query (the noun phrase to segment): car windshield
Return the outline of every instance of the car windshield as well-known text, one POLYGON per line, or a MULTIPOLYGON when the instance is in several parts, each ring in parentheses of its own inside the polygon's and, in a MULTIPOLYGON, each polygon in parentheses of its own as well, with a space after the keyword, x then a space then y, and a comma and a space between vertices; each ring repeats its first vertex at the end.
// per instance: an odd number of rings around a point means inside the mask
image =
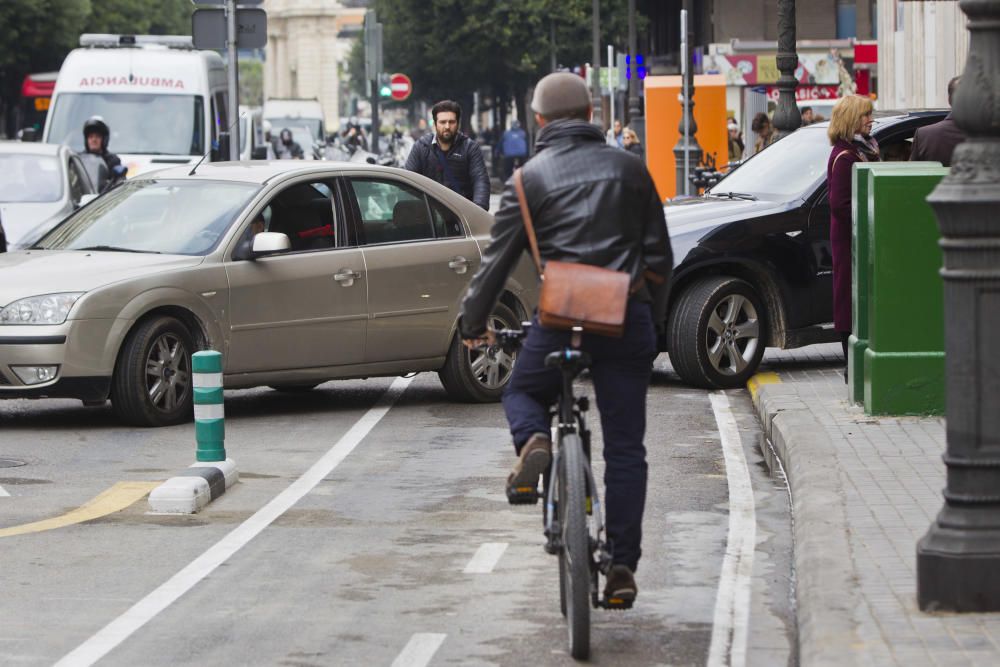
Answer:
POLYGON ((275 136, 281 129, 286 128, 292 129, 296 136, 296 141, 305 147, 305 137, 298 137, 305 127, 310 137, 321 137, 320 130, 321 120, 317 119, 300 118, 269 118, 272 128, 272 132, 275 136))
POLYGON ((186 180, 142 180, 131 181, 105 194, 92 204, 80 210, 41 239, 34 248, 70 250, 97 249, 189 255, 203 255, 210 252, 260 186, 255 184, 186 180))
POLYGON ((781 200, 800 196, 826 174, 827 158, 831 150, 825 127, 805 127, 774 143, 739 166, 709 190, 706 194, 747 193, 766 200, 781 200))
POLYGON ((50 128, 47 135, 49 143, 66 143, 79 152, 83 151, 83 126, 88 117, 101 116, 111 131, 108 149, 115 153, 151 155, 199 155, 205 152, 203 125, 203 101, 201 96, 128 93, 64 93, 57 96, 49 117, 50 128))
POLYGON ((26 202, 35 203, 60 201, 63 194, 63 180, 59 161, 56 157, 24 154, 0 154, 0 172, 3 176, 0 180, 0 202, 26 202))

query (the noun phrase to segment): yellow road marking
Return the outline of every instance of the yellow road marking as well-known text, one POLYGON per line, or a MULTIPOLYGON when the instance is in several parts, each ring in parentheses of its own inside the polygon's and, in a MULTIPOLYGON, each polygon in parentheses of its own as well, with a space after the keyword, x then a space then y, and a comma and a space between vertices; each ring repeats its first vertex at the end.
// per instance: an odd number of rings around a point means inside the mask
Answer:
POLYGON ((756 401, 760 387, 764 385, 780 383, 781 381, 777 373, 771 372, 756 373, 748 380, 747 385, 753 400, 756 401))
POLYGON ((80 507, 61 516, 21 525, 0 529, 0 537, 4 537, 50 530, 99 518, 124 509, 146 496, 153 489, 162 482, 119 482, 80 507))

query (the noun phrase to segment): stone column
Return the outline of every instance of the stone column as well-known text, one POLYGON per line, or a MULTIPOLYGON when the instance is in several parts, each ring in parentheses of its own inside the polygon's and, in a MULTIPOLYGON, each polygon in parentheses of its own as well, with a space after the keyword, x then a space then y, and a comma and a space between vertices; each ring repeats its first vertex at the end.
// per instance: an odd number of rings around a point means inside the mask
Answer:
POLYGON ((797 80, 794 75, 798 62, 796 46, 795 0, 778 0, 777 8, 778 20, 778 51, 776 59, 777 67, 781 75, 778 80, 779 98, 772 122, 776 133, 775 140, 781 138, 801 127, 801 115, 796 104, 795 95, 797 80))
POLYGON ((963 76, 953 102, 953 119, 969 138, 954 151, 951 170, 927 199, 937 215, 942 234, 945 332, 947 444, 944 458, 947 474, 943 508, 917 546, 917 596, 920 609, 979 612, 1000 610, 1000 359, 996 344, 1000 323, 1000 203, 1000 57, 1000 0, 962 0, 959 5, 969 19, 970 49, 963 76))

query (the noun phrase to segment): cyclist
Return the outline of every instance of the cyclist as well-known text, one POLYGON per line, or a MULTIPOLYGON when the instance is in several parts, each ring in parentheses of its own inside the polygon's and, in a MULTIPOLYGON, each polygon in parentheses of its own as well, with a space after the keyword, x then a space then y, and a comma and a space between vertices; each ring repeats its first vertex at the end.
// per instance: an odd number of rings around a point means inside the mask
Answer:
MULTIPOLYGON (((637 593, 634 575, 640 556, 641 530, 647 475, 644 444, 646 394, 657 347, 654 323, 664 322, 672 255, 661 199, 643 162, 606 143, 603 131, 589 122, 592 110, 589 92, 583 78, 569 73, 552 73, 538 82, 531 105, 540 129, 536 156, 523 166, 523 183, 543 260, 571 261, 629 272, 634 288, 627 307, 625 334, 620 340, 584 333, 581 346, 592 358, 591 375, 601 419, 604 444, 607 532, 613 553, 605 587, 605 598, 616 597, 632 601, 637 593)), ((551 460, 549 408, 557 398, 561 378, 559 370, 543 366, 546 355, 570 344, 570 332, 541 328, 536 317, 523 345, 502 400, 519 458, 507 481, 508 488, 536 485, 551 460)), ((469 348, 493 339, 485 324, 509 274, 528 246, 512 178, 506 184, 488 249, 461 305, 460 334, 469 348)))

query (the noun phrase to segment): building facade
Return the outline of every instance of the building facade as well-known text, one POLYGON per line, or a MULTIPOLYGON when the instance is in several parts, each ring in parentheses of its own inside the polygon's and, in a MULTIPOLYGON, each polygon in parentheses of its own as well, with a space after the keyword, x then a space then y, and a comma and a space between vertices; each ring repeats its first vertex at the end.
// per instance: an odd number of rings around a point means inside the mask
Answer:
POLYGON ((327 0, 265 0, 264 7, 268 15, 268 41, 266 49, 264 69, 264 100, 271 98, 317 98, 323 107, 326 127, 333 131, 338 127, 341 102, 343 66, 347 62, 354 39, 361 31, 367 2, 327 0))

